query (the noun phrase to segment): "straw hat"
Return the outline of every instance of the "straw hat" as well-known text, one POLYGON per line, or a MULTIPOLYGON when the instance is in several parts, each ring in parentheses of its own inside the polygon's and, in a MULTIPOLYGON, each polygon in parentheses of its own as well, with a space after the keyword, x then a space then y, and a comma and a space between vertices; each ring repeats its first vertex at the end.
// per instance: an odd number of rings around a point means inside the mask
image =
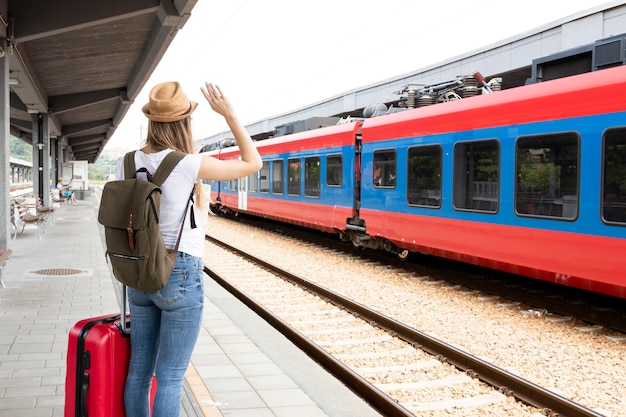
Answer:
POLYGON ((157 122, 172 122, 180 120, 190 116, 197 106, 199 104, 189 100, 183 91, 179 82, 167 82, 156 85, 152 89, 149 96, 149 102, 141 109, 148 119, 157 122))

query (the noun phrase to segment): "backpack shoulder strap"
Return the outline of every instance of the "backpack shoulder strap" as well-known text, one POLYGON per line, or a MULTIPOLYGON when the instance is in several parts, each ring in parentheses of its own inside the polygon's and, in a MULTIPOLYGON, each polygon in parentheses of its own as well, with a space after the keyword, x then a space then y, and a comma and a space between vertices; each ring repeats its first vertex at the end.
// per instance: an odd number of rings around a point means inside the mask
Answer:
POLYGON ((134 159, 135 151, 131 151, 125 154, 124 163, 124 178, 127 179, 131 179, 136 177, 136 170, 135 163, 134 159))
POLYGON ((158 186, 162 185, 174 168, 186 154, 182 152, 178 151, 173 151, 168 154, 160 164, 158 168, 152 177, 152 182, 158 186))

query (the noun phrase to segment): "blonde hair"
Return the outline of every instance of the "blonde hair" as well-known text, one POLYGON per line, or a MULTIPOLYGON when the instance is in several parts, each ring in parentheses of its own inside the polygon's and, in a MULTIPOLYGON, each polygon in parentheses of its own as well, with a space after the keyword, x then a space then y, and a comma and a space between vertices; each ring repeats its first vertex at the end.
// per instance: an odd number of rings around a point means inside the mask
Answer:
MULTIPOLYGON (((194 148, 191 121, 190 116, 183 119, 172 122, 161 122, 149 121, 146 142, 150 147, 156 151, 160 151, 166 149, 174 149, 189 154, 194 153, 194 148)), ((204 204, 204 196, 201 181, 197 181, 195 185, 196 204, 199 208, 203 208, 204 204)))

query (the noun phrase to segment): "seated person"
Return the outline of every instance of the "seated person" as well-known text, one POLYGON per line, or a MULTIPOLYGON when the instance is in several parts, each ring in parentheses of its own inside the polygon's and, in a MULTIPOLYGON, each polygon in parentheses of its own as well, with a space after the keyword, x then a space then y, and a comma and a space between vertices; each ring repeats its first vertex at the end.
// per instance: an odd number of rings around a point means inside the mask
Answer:
POLYGON ((380 165, 376 165, 374 166, 373 177, 373 182, 375 186, 379 186, 383 185, 382 182, 381 174, 382 168, 380 165))
POLYGON ((63 179, 64 178, 59 178, 56 187, 59 191, 60 195, 61 195, 66 198, 70 198, 70 204, 75 204, 77 203, 73 192, 69 186, 68 184, 64 184, 63 179))

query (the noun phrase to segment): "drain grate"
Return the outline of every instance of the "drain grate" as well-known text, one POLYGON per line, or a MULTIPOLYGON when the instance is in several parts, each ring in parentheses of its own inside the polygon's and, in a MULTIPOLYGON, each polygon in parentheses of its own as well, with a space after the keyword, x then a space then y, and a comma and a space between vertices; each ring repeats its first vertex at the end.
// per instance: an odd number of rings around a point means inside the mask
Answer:
POLYGON ((77 269, 59 268, 53 268, 51 269, 45 269, 34 271, 32 273, 40 275, 73 275, 78 274, 83 272, 85 271, 77 269))

